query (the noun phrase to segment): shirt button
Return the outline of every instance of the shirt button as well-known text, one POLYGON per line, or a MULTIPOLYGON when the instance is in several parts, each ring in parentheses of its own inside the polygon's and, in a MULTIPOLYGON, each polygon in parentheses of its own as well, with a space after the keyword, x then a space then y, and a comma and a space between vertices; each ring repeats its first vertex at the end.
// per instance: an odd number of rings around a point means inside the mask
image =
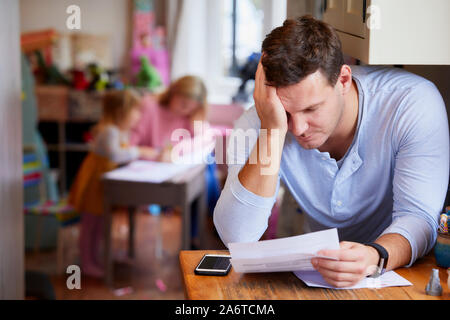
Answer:
POLYGON ((322 160, 327 160, 327 158, 326 157, 322 157, 322 160))
POLYGON ((341 207, 343 203, 342 204, 342 200, 341 202, 340 200, 336 202, 337 206, 341 207))

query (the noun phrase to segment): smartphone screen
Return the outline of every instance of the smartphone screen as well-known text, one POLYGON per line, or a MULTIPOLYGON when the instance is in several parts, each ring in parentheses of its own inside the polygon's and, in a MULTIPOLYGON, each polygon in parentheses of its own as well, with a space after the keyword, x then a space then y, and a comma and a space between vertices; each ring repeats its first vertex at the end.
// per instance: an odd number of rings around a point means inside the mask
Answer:
POLYGON ((228 267, 230 263, 230 259, 229 257, 211 256, 205 256, 205 257, 202 261, 198 267, 198 269, 205 269, 222 270, 226 270, 228 267))
POLYGON ((227 274, 230 268, 231 264, 230 260, 231 258, 230 256, 210 255, 205 255, 202 259, 198 266, 196 267, 195 272, 198 274, 222 275, 227 274))

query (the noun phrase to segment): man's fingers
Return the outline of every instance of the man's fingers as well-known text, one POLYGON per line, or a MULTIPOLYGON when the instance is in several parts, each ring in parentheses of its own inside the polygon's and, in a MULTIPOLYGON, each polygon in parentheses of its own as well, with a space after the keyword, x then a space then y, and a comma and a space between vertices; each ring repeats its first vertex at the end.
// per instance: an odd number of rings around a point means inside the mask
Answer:
POLYGON ((350 249, 340 249, 338 250, 322 250, 317 253, 319 255, 323 256, 330 257, 343 261, 358 261, 362 259, 363 258, 362 253, 360 250, 350 249))
POLYGON ((350 273, 344 273, 336 272, 329 270, 325 269, 322 269, 318 270, 322 276, 327 282, 331 281, 335 283, 338 282, 342 282, 357 283, 362 277, 356 274, 350 273))
POLYGON ((263 69, 262 64, 260 59, 255 76, 255 82, 254 95, 255 101, 257 97, 261 97, 262 92, 260 92, 264 89, 265 83, 265 78, 263 69))
POLYGON ((357 282, 343 281, 335 281, 331 279, 325 278, 324 279, 325 281, 332 286, 336 288, 348 288, 353 286, 357 284, 357 282))
POLYGON ((258 97, 259 98, 262 98, 267 99, 270 101, 279 101, 279 98, 274 87, 266 85, 266 79, 263 66, 261 61, 260 59, 255 77, 255 82, 254 97, 256 101, 258 97))
POLYGON ((364 265, 362 264, 349 261, 335 261, 326 259, 316 258, 315 257, 313 265, 317 270, 321 269, 337 272, 356 274, 365 274, 366 271, 364 265))

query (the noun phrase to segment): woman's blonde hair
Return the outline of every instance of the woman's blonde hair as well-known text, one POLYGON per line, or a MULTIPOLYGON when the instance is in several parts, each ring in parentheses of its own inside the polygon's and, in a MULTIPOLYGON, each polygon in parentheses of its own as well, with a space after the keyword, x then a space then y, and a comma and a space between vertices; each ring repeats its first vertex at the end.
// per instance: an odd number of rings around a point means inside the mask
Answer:
POLYGON ((141 107, 141 99, 138 93, 131 89, 127 89, 123 90, 113 90, 107 91, 104 95, 102 104, 103 110, 101 122, 103 125, 108 124, 112 124, 117 125, 128 115, 130 111, 136 108, 141 107))
POLYGON ((158 101, 161 106, 166 108, 168 107, 173 96, 177 95, 187 97, 191 99, 196 100, 199 104, 196 114, 200 113, 202 114, 201 118, 205 119, 206 117, 208 107, 207 100, 207 90, 205 85, 201 78, 194 76, 185 76, 180 78, 171 84, 159 97, 158 101))

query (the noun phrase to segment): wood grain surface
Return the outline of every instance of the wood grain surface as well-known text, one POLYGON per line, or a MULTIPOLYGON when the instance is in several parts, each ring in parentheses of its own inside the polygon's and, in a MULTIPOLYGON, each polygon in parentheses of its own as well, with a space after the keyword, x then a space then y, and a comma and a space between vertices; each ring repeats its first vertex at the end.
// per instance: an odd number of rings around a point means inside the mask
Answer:
POLYGON ((227 254, 227 251, 181 251, 179 257, 186 298, 193 300, 269 300, 273 299, 288 300, 409 300, 450 300, 450 293, 446 283, 448 274, 444 268, 439 268, 443 295, 439 297, 429 296, 425 294, 425 287, 428 282, 432 269, 437 268, 433 255, 428 256, 417 261, 413 267, 397 269, 396 272, 411 282, 414 286, 404 287, 392 287, 377 289, 338 290, 318 288, 311 288, 307 286, 291 272, 275 273, 245 274, 237 273, 232 269, 226 277, 214 276, 200 276, 194 274, 194 269, 204 254, 227 254))

